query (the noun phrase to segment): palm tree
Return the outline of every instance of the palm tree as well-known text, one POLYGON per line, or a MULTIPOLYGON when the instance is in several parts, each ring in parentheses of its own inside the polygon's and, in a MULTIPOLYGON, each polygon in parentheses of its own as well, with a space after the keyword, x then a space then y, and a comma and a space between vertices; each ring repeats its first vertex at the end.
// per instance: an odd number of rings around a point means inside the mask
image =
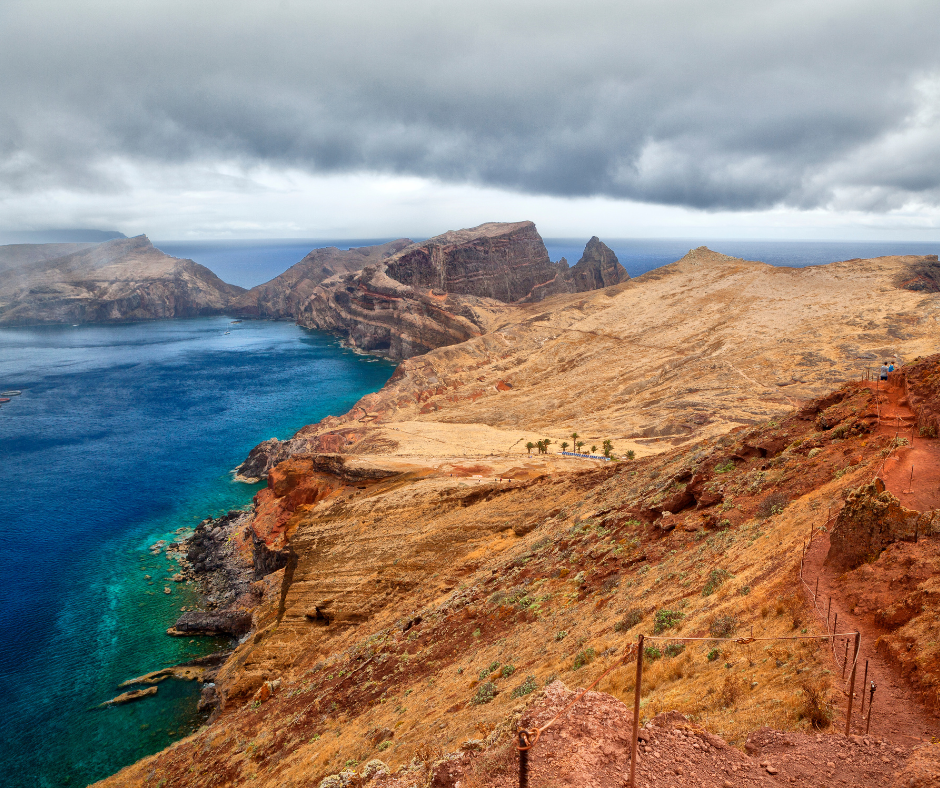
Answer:
POLYGON ((567 441, 563 441, 560 445, 562 452, 565 452, 569 445, 567 441))
POLYGON ((551 440, 547 438, 543 440, 544 449, 546 454, 548 453, 548 447, 552 442, 551 440))
POLYGON ((576 446, 579 452, 580 452, 582 448, 584 445, 584 441, 577 441, 576 446))
POLYGON ((528 450, 528 454, 531 455, 531 452, 534 447, 535 449, 535 444, 530 441, 525 444, 525 446, 528 450))
POLYGON ((635 457, 635 451, 631 449, 627 451, 626 455, 628 459, 633 460, 635 457))
POLYGON ((590 450, 591 454, 597 453, 596 452, 598 447, 596 445, 592 445, 590 450))
POLYGON ((579 436, 577 432, 573 432, 571 435, 572 439, 572 445, 576 445, 577 441, 577 440, 579 436))
POLYGON ((613 445, 611 439, 605 439, 603 442, 603 450, 604 456, 609 458, 613 449, 613 445))

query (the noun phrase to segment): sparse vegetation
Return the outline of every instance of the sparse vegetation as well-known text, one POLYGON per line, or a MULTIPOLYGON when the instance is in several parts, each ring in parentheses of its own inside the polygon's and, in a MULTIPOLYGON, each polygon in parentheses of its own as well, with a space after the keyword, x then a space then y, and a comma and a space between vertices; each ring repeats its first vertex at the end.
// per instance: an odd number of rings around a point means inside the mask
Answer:
POLYGON ((779 491, 774 491, 763 498, 755 511, 757 517, 764 519, 782 512, 789 502, 789 500, 785 494, 779 491))
POLYGON ((493 700, 497 692, 496 686, 493 682, 487 681, 479 685, 476 693, 471 701, 472 705, 482 705, 488 703, 493 700))
POLYGON ((534 675, 529 675, 522 684, 513 689, 510 697, 517 698, 530 694, 538 688, 538 683, 534 675))
POLYGON ((715 467, 715 472, 721 474, 727 473, 735 469, 735 463, 730 458, 725 462, 720 464, 715 467))
POLYGON ((668 629, 674 627, 684 616, 684 612, 671 610, 661 609, 656 611, 654 621, 654 634, 659 634, 668 629))
POLYGON ((711 570, 702 591, 702 596, 708 596, 715 592, 726 580, 732 577, 731 573, 722 568, 716 568, 711 570))
POLYGON ((719 638, 728 638, 736 631, 738 624, 737 618, 733 615, 728 614, 716 617, 711 624, 709 628, 709 633, 712 637, 719 638))
POLYGON ((621 632, 627 631, 638 625, 642 620, 643 616, 642 611, 632 608, 626 612, 622 619, 615 624, 614 631, 621 632))
POLYGON ((575 654, 572 666, 573 671, 593 662, 596 657, 596 653, 593 647, 589 647, 575 654))

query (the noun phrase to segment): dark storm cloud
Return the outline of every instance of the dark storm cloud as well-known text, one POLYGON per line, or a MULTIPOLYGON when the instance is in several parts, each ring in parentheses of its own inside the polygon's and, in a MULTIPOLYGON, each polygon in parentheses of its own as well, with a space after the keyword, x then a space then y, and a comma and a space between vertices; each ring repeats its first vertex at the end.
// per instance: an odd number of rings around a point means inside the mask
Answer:
POLYGON ((297 2, 68 2, 7 0, 0 12, 0 185, 24 192, 61 188, 104 192, 125 187, 113 163, 123 159, 172 164, 227 160, 299 167, 312 172, 369 171, 418 175, 561 196, 601 195, 710 209, 758 209, 778 205, 886 210, 914 200, 936 205, 940 199, 940 58, 934 39, 940 16, 935 0, 885 3, 856 1, 640 2, 297 2))

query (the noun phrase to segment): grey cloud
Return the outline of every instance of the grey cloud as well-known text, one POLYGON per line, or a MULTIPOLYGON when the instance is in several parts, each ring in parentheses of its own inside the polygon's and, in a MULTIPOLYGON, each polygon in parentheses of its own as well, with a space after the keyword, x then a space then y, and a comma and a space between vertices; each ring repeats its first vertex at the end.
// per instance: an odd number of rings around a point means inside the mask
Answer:
POLYGON ((761 3, 684 0, 617 2, 346 2, 84 2, 13 0, 0 11, 0 189, 27 192, 59 187, 92 191, 122 188, 107 162, 120 158, 177 164, 225 160, 299 167, 315 172, 371 171, 419 175, 560 196, 600 195, 709 209, 757 209, 777 205, 885 210, 913 199, 937 205, 940 183, 940 91, 923 88, 940 81, 940 58, 933 38, 940 16, 935 0, 896 2, 765 0, 761 3))

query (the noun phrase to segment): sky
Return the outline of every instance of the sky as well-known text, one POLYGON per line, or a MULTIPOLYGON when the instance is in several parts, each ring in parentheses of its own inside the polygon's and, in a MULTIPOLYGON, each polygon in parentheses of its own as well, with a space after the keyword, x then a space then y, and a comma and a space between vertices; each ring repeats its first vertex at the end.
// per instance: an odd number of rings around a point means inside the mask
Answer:
POLYGON ((615 0, 476 0, 458 3, 445 0, 198 0, 3 0, 0 4, 0 231, 83 226, 167 239, 280 237, 423 237, 488 221, 535 220, 543 236, 678 237, 940 240, 940 4, 933 0, 615 0))

